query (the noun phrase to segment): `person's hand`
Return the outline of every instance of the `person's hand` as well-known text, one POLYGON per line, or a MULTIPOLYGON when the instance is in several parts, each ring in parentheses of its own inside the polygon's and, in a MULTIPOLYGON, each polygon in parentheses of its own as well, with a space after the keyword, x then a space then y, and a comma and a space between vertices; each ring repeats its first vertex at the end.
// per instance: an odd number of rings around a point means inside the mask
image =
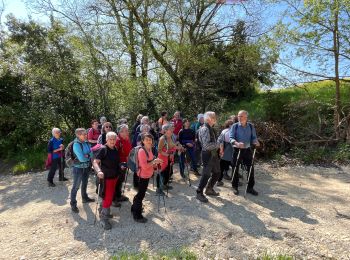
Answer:
POLYGON ((174 161, 174 155, 172 155, 174 154, 170 155, 170 160, 173 161, 174 161))
POLYGON ((63 149, 64 151, 64 147, 65 148, 63 144, 61 144, 60 147, 61 152, 63 149))
POLYGON ((257 142, 253 144, 257 147, 260 147, 260 145, 259 141, 255 141, 257 142))
POLYGON ((105 178, 104 177, 104 173, 101 171, 97 173, 97 177, 101 179, 105 178))
POLYGON ((192 148, 193 146, 193 144, 191 143, 187 143, 186 146, 192 148))
POLYGON ((128 168, 124 165, 121 165, 121 170, 126 170, 128 168))
POLYGON ((236 147, 240 149, 243 149, 245 146, 243 142, 235 142, 236 147))
POLYGON ((164 161, 158 158, 156 158, 153 162, 154 165, 162 164, 163 162, 164 161))
POLYGON ((222 149, 221 148, 219 153, 220 157, 223 157, 224 153, 224 150, 222 149))

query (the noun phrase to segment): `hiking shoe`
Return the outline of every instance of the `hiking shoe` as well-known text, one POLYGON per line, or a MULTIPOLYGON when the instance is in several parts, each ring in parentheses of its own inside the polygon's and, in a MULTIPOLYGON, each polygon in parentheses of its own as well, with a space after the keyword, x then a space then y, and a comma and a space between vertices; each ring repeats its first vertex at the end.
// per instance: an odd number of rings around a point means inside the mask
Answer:
POLYGON ((103 207, 100 212, 99 216, 101 220, 104 219, 109 219, 113 218, 113 215, 111 213, 110 208, 106 209, 108 208, 103 209, 103 207))
POLYGON ((76 205, 71 205, 71 208, 72 212, 77 213, 79 213, 79 210, 76 205))
POLYGON ((238 188, 234 187, 233 188, 233 192, 235 195, 239 195, 239 191, 238 188))
POLYGON ((248 189, 247 188, 247 193, 249 193, 255 196, 258 196, 258 192, 252 188, 248 189))
POLYGON ((222 181, 218 181, 216 185, 219 187, 222 186, 224 186, 224 183, 222 181))
POLYGON ((148 221, 147 218, 146 218, 141 215, 142 216, 135 217, 134 215, 134 218, 135 222, 142 223, 146 223, 148 221))
POLYGON ((223 174, 223 178, 226 180, 231 180, 231 178, 227 173, 227 172, 223 174))
POLYGON ((204 194, 202 193, 197 193, 196 198, 200 201, 204 203, 207 203, 208 201, 208 200, 204 194))
POLYGON ((101 222, 101 224, 104 229, 105 230, 109 230, 113 227, 112 226, 108 219, 102 219, 101 222))
POLYGON ((119 196, 121 197, 116 198, 117 203, 118 202, 122 202, 129 201, 129 198, 123 195, 119 196))
POLYGON ((116 200, 112 202, 112 205, 115 207, 121 207, 122 206, 120 202, 116 200))
POLYGON ((218 196, 221 195, 212 188, 207 187, 205 193, 206 195, 211 196, 218 196))
POLYGON ((59 181, 68 181, 68 179, 64 177, 60 178, 59 177, 59 181))
POLYGON ((48 182, 48 187, 56 187, 56 185, 52 182, 48 182))
POLYGON ((86 203, 95 202, 95 199, 93 199, 88 197, 83 199, 82 198, 82 203, 86 203))

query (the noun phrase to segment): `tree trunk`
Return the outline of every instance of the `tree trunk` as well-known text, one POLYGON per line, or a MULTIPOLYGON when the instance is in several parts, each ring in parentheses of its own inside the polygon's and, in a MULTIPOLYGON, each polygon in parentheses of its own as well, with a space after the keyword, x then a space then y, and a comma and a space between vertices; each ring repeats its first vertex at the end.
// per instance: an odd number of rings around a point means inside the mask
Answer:
POLYGON ((334 17, 333 43, 334 61, 335 62, 334 66, 335 74, 335 80, 334 78, 336 89, 335 103, 334 114, 334 128, 336 139, 340 139, 340 128, 339 126, 341 110, 340 90, 339 69, 339 48, 338 21, 339 9, 338 2, 339 1, 335 0, 334 17))

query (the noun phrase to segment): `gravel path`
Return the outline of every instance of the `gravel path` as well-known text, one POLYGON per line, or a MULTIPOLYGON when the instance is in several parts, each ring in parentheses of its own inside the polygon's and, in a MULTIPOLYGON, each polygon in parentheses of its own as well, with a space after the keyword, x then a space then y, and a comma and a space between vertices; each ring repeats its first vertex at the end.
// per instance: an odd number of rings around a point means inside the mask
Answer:
MULTIPOLYGON (((156 253, 160 251, 183 247, 187 247, 198 254, 199 258, 222 259, 252 259, 267 252, 274 254, 280 253, 294 255, 298 258, 309 259, 323 259, 327 258, 350 259, 350 179, 349 168, 290 167, 276 168, 261 163, 257 168, 256 188, 260 193, 258 197, 248 196, 246 200, 241 196, 235 197, 226 181, 224 187, 216 188, 222 195, 217 198, 210 198, 209 204, 201 204, 194 198, 195 190, 177 178, 179 174, 175 172, 174 190, 170 191, 169 196, 166 200, 167 214, 162 207, 160 214, 157 210, 157 199, 151 182, 145 201, 145 215, 150 221, 146 224, 138 224, 132 220, 130 212, 130 202, 124 203, 121 209, 112 208, 112 212, 117 216, 113 220, 113 230, 104 232, 99 225, 93 226, 94 219, 95 203, 82 205, 79 192, 78 200, 79 214, 71 213, 69 205, 69 193, 72 182, 60 183, 56 180, 57 187, 49 188, 45 182, 47 171, 17 176, 0 175, 0 259, 107 259, 112 255, 122 251, 138 252, 144 250, 156 253)), ((126 194, 131 200, 135 193, 128 182, 126 194)), ((89 194, 95 197, 93 177, 89 185, 89 194)), ((196 177, 192 176, 194 185, 198 183, 196 177)))

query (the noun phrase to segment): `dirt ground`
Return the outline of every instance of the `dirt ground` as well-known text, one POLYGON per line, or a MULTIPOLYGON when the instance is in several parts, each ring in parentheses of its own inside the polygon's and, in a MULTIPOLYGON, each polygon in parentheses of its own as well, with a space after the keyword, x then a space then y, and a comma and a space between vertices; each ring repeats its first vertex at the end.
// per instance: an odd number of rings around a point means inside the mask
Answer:
MULTIPOLYGON (((177 248, 186 247, 197 254, 200 259, 253 259, 267 252, 273 254, 279 253, 292 255, 299 259, 350 259, 350 179, 349 168, 328 168, 296 166, 290 167, 274 168, 266 164, 257 164, 256 169, 256 188, 260 193, 258 197, 249 196, 234 196, 227 181, 224 187, 216 188, 222 195, 217 198, 209 198, 209 203, 203 204, 195 199, 195 189, 178 178, 179 173, 175 172, 174 188, 166 199, 166 214, 163 207, 158 214, 157 207, 157 198, 151 181, 145 200, 145 215, 149 220, 147 224, 134 223, 130 213, 130 202, 124 203, 121 209, 112 207, 112 212, 116 215, 112 222, 113 230, 105 232, 99 225, 93 226, 96 203, 82 205, 79 191, 78 200, 79 214, 70 213, 69 194, 72 182, 60 183, 56 180, 57 188, 48 188, 46 181, 46 172, 41 172, 16 176, 0 174, 0 259, 107 259, 112 255, 122 251, 137 252, 146 250, 152 253, 177 248)), ((131 200, 136 192, 131 187, 130 176, 126 194, 131 200)), ((89 184, 89 195, 95 197, 93 176, 89 184)), ((194 185, 198 184, 198 179, 192 175, 194 185)), ((66 176, 71 177, 68 169, 66 176)))

